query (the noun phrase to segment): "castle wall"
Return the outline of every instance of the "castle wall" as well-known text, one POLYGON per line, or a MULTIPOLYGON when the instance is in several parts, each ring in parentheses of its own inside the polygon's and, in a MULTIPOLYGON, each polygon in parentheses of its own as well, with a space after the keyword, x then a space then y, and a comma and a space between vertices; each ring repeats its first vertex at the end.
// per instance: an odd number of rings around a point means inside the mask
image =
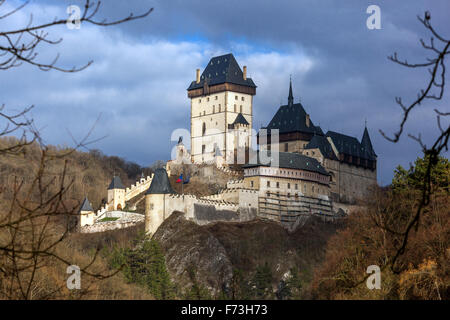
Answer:
MULTIPOLYGON (((214 155, 214 145, 216 145, 224 156, 234 150, 234 145, 230 148, 228 140, 231 138, 225 134, 229 131, 228 125, 233 123, 239 113, 241 112, 249 124, 249 128, 252 128, 252 95, 248 94, 232 92, 233 91, 225 91, 204 96, 192 98, 191 101, 191 152, 192 160, 196 163, 201 163, 205 161, 210 161, 214 155), (206 132, 203 134, 203 125, 205 125, 206 132), (203 145, 205 145, 205 153, 203 153, 203 145)), ((249 144, 251 147, 251 138, 249 144)))
POLYGON ((81 211, 79 217, 79 226, 83 227, 84 226, 89 225, 93 225, 94 223, 95 216, 94 212, 90 211, 81 211))
POLYGON ((370 194, 370 188, 377 184, 377 175, 376 170, 365 169, 344 163, 340 163, 339 180, 338 187, 340 191, 341 201, 347 201, 352 202, 356 200, 364 197, 370 194))
MULTIPOLYGON (((310 141, 304 140, 292 140, 294 141, 290 141, 275 143, 271 143, 270 146, 271 150, 276 150, 277 147, 279 152, 296 152, 301 153, 301 152, 308 143, 310 141)), ((260 150, 267 150, 268 146, 268 144, 260 144, 260 150)))
POLYGON ((151 183, 153 177, 147 176, 145 179, 143 178, 136 182, 136 183, 125 189, 124 201, 128 201, 136 196, 140 194, 148 189, 151 183))

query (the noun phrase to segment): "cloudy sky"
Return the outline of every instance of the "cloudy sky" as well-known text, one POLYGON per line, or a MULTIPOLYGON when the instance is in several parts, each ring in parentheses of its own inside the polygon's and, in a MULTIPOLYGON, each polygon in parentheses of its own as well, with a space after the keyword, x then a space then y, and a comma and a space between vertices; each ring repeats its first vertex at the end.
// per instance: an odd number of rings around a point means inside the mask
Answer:
MULTIPOLYGON (((80 29, 71 30, 64 26, 48 29, 51 39, 63 38, 63 42, 56 46, 39 47, 39 61, 50 62, 56 53, 60 54, 59 67, 80 66, 91 60, 95 61, 89 68, 79 73, 43 72, 27 65, 0 72, 0 101, 11 112, 32 104, 36 106, 32 115, 47 144, 72 145, 71 135, 80 138, 95 124, 92 138, 107 136, 90 147, 100 149, 106 154, 120 156, 143 165, 149 165, 159 159, 168 160, 176 141, 171 141, 172 131, 181 128, 189 129, 190 106, 186 89, 195 76, 195 68, 203 69, 211 57, 232 52, 241 66, 248 65, 248 73, 258 87, 254 102, 254 129, 267 124, 281 103, 287 103, 289 75, 292 75, 295 102, 300 99, 313 121, 325 131, 332 130, 362 139, 365 119, 378 157, 378 180, 383 186, 391 181, 393 169, 399 164, 406 166, 420 154, 419 146, 405 135, 396 145, 380 137, 379 128, 390 134, 395 132, 401 119, 401 111, 394 101, 395 96, 402 96, 405 102, 411 102, 427 80, 427 71, 406 69, 389 61, 386 57, 395 51, 412 62, 422 62, 429 54, 420 47, 419 38, 429 39, 429 35, 417 19, 426 10, 430 11, 434 27, 450 38, 450 1, 335 1, 299 0, 255 1, 146 0, 103 1, 98 18, 118 19, 132 12, 138 14, 153 6, 154 12, 144 19, 106 28, 82 23, 80 29), (381 30, 368 30, 366 8, 373 3, 381 8, 381 30)), ((32 1, 26 8, 0 23, 0 30, 8 30, 28 23, 31 12, 35 23, 68 16, 66 10, 69 5, 82 5, 83 1, 70 0, 32 1)), ((406 133, 419 134, 428 142, 437 134, 433 109, 438 106, 447 111, 450 99, 448 91, 442 102, 422 104, 413 114, 406 127, 406 133)), ((0 15, 23 2, 18 0, 7 1, 0 9, 0 15)))

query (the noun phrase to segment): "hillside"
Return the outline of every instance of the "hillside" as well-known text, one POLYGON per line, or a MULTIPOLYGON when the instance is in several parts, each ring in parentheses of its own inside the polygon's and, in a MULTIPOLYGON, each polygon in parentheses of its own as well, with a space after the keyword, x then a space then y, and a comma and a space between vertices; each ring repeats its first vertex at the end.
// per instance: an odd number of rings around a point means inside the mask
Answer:
MULTIPOLYGON (((119 176, 126 187, 132 184, 143 174, 147 175, 151 174, 151 169, 142 167, 135 163, 127 161, 117 156, 107 156, 96 150, 85 152, 61 146, 47 146, 46 156, 43 175, 46 182, 51 182, 50 192, 55 192, 59 186, 64 172, 64 166, 67 160, 67 166, 64 178, 65 185, 72 183, 66 194, 66 200, 73 203, 81 202, 87 194, 95 210, 100 206, 101 202, 107 195, 107 188, 114 174, 119 176)), ((42 150, 36 142, 26 147, 20 152, 13 154, 2 154, 0 158, 0 197, 6 200, 11 198, 15 183, 19 183, 23 181, 25 185, 30 184, 35 177, 42 163, 42 150)), ((0 137, 0 149, 4 149, 8 146, 17 143, 17 139, 13 137, 0 137)))
MULTIPOLYGON (((232 286, 237 274, 242 276, 240 287, 250 283, 253 276, 258 268, 266 265, 270 268, 271 278, 271 285, 273 292, 277 292, 281 280, 287 276, 292 268, 298 268, 302 285, 306 288, 310 281, 315 268, 322 262, 327 241, 342 226, 334 224, 326 223, 316 218, 309 219, 304 226, 290 234, 278 224, 267 220, 257 220, 248 222, 230 223, 219 222, 210 225, 200 226, 185 219, 183 213, 175 212, 159 228, 153 238, 159 242, 165 253, 167 266, 175 282, 181 287, 186 289, 197 282, 209 290, 213 297, 224 295, 230 297, 233 291, 232 286), (192 280, 192 270, 196 277, 192 280)), ((303 295, 307 295, 305 289, 303 295)))

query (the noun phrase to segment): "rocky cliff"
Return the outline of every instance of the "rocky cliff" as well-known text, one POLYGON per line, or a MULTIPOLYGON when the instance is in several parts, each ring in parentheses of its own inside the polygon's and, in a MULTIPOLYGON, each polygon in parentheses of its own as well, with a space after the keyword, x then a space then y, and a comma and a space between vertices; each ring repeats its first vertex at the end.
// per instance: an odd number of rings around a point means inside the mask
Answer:
POLYGON ((234 273, 237 269, 249 279, 259 265, 269 265, 273 277, 272 286, 275 292, 281 280, 288 274, 290 269, 295 266, 300 270, 305 283, 309 282, 313 269, 319 265, 323 258, 325 246, 328 240, 341 225, 331 223, 327 223, 313 217, 307 220, 303 225, 293 232, 289 232, 275 222, 259 219, 247 222, 222 222, 200 226, 185 219, 184 214, 180 212, 174 212, 160 227, 153 237, 158 240, 165 253, 167 265, 173 279, 181 289, 186 288, 192 285, 192 278, 188 270, 195 270, 197 281, 211 292, 215 297, 229 290, 234 273))

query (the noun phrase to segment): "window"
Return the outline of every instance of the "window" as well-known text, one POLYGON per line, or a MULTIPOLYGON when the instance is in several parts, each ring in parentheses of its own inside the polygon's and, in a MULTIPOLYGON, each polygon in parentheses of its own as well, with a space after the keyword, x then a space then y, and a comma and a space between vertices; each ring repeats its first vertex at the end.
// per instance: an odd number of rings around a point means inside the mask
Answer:
POLYGON ((244 112, 243 111, 243 108, 241 104, 240 106, 240 113, 244 112))
POLYGON ((200 98, 198 102, 201 103, 201 99, 200 98))
POLYGON ((308 192, 307 191, 307 186, 308 185, 304 184, 304 193, 308 192))
POLYGON ((236 94, 235 99, 236 100, 238 100, 238 96, 236 94))
POLYGON ((270 187, 270 181, 267 181, 267 187, 270 187))
POLYGON ((314 186, 312 186, 312 193, 314 193, 314 186))
POLYGON ((254 182, 252 180, 250 184, 251 184, 251 187, 254 187, 254 182))
POLYGON ((220 114, 221 110, 221 104, 219 104, 219 109, 218 111, 220 114))
POLYGON ((290 193, 287 193, 287 198, 290 198, 290 193))
POLYGON ((213 115, 215 112, 215 105, 213 105, 213 115))
POLYGON ((215 100, 218 100, 218 96, 215 96, 215 100))
POLYGON ((210 98, 208 96, 207 101, 208 103, 210 99, 210 98))
POLYGON ((202 135, 205 135, 206 129, 206 124, 207 123, 203 122, 202 129, 202 135))
POLYGON ((298 190, 298 184, 295 184, 295 190, 298 190))
POLYGON ((202 154, 206 153, 205 152, 205 145, 202 145, 202 154))
POLYGON ((288 189, 290 189, 290 183, 288 183, 287 187, 288 185, 288 189))
POLYGON ((285 143, 284 146, 284 152, 288 152, 288 143, 285 143))
POLYGON ((237 112, 237 107, 235 103, 234 106, 234 112, 237 112))
POLYGON ((241 97, 241 101, 244 101, 244 97, 241 97))
POLYGON ((279 182, 277 182, 276 185, 277 188, 279 188, 279 182))

